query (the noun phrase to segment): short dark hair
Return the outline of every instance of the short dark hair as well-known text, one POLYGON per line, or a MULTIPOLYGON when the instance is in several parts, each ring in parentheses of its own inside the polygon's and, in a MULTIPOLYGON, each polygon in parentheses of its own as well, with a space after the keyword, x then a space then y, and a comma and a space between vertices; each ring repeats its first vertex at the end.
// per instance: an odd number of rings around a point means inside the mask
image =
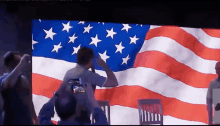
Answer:
POLYGON ((55 104, 55 109, 58 115, 61 119, 62 120, 66 120, 74 114, 76 113, 77 101, 76 99, 72 94, 68 93, 61 93, 57 96, 59 97, 56 97, 55 104))
POLYGON ((8 67, 15 68, 19 62, 15 59, 15 55, 20 55, 20 53, 15 51, 8 51, 4 56, 4 64, 8 69, 8 67))
POLYGON ((81 47, 83 48, 80 48, 77 54, 77 64, 82 65, 87 65, 90 61, 93 57, 94 59, 94 52, 91 48, 85 47, 81 47))

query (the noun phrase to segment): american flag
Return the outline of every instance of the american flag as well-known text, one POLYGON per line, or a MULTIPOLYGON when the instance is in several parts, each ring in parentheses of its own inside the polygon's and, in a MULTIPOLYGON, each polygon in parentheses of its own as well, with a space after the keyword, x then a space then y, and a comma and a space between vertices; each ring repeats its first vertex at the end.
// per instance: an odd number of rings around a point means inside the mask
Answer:
MULTIPOLYGON (((194 125, 202 124, 206 126, 208 119, 206 105, 206 96, 208 87, 210 82, 217 77, 214 69, 216 62, 220 60, 220 34, 219 30, 180 27, 172 26, 162 26, 135 24, 112 23, 100 22, 70 21, 62 20, 33 20, 32 35, 32 77, 33 97, 36 113, 38 114, 43 104, 47 102, 54 92, 60 85, 67 70, 76 66, 76 56, 77 52, 81 47, 86 46, 91 48, 95 51, 95 55, 99 56, 105 61, 115 74, 120 86, 113 88, 103 88, 97 87, 95 97, 98 100, 109 100, 111 108, 111 124, 116 125, 139 125, 138 99, 146 99, 150 98, 157 99, 161 99, 163 112, 164 124, 185 125, 189 124, 194 125)), ((107 77, 104 71, 99 66, 95 65, 96 72, 102 76, 107 77)), ((55 113, 54 121, 58 121, 59 117, 55 113)))

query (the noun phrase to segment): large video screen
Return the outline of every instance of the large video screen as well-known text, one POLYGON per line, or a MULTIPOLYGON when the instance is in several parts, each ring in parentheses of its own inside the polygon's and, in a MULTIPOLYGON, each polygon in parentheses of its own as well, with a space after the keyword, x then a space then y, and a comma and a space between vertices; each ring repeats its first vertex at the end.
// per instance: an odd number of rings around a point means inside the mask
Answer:
MULTIPOLYGON (((146 110, 145 114, 149 115, 153 113, 162 116, 157 116, 156 120, 163 118, 163 125, 203 125, 208 123, 208 117, 206 103, 207 92, 210 83, 217 77, 215 69, 215 65, 220 59, 220 34, 219 30, 211 29, 194 28, 173 26, 161 26, 141 24, 112 23, 106 22, 77 21, 55 20, 42 20, 33 20, 32 33, 32 81, 34 104, 37 115, 41 108, 52 96, 62 82, 67 71, 77 66, 77 53, 80 48, 84 47, 88 47, 94 50, 94 55, 103 59, 116 76, 119 86, 110 88, 106 87, 97 86, 95 93, 96 100, 109 100, 110 110, 111 125, 139 125, 139 110, 138 99, 158 99, 161 101, 162 113, 158 112, 159 106, 155 107, 152 110, 146 109, 151 107, 139 107, 146 110)), ((107 78, 107 74, 103 68, 97 65, 95 59, 93 62, 96 74, 107 78)), ((56 122, 60 120, 56 113, 52 121, 56 122)))

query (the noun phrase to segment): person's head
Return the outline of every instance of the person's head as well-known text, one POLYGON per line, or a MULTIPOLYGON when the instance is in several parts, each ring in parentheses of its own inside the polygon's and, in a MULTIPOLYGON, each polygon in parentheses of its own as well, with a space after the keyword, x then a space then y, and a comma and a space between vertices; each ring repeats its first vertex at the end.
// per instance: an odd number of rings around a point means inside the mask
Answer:
POLYGON ((12 71, 19 63, 21 59, 19 52, 16 52, 11 51, 7 52, 4 56, 4 64, 6 67, 8 71, 12 71))
POLYGON ((92 61, 93 61, 94 56, 94 52, 91 48, 85 47, 81 47, 83 48, 80 48, 77 54, 77 64, 84 66, 87 66, 85 67, 90 68, 93 63, 92 61))
POLYGON ((219 77, 220 75, 220 62, 219 60, 216 64, 215 69, 216 69, 216 73, 217 73, 219 77))
POLYGON ((72 94, 68 93, 60 93, 58 97, 56 97, 55 104, 55 109, 58 115, 61 119, 62 120, 67 120, 71 118, 72 116, 76 114, 77 106, 77 101, 76 99, 72 94))

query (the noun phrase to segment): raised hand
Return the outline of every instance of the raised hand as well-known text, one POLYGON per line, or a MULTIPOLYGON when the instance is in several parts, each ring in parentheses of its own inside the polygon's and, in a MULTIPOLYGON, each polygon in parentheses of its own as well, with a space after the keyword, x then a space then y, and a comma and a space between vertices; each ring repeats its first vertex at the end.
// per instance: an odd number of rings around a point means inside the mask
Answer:
POLYGON ((22 66, 26 66, 26 65, 30 64, 30 55, 26 54, 25 54, 21 57, 20 64, 22 64, 22 66))
POLYGON ((31 68, 31 64, 30 59, 31 58, 30 55, 26 54, 25 54, 21 57, 20 64, 22 66, 22 70, 25 71, 31 68))
POLYGON ((95 57, 97 65, 103 68, 107 68, 108 67, 104 60, 100 58, 96 57, 96 59, 95 57))

